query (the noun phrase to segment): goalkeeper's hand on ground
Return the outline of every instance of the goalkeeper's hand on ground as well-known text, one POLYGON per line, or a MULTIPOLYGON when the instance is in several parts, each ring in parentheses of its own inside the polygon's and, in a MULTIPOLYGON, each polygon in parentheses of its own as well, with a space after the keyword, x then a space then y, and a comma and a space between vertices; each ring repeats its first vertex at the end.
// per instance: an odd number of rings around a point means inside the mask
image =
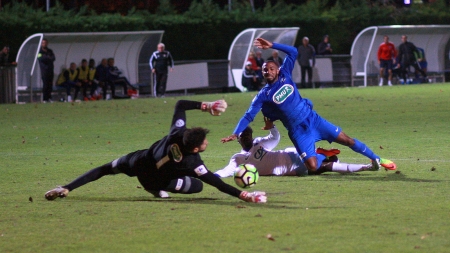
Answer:
POLYGON ((201 110, 204 112, 210 112, 210 114, 214 116, 220 116, 223 111, 224 113, 227 107, 227 104, 225 100, 216 100, 218 101, 210 102, 202 102, 201 106, 201 110))
POLYGON ((258 191, 252 192, 242 191, 239 197, 242 201, 243 200, 247 202, 258 203, 266 203, 267 201, 266 193, 264 192, 258 191))

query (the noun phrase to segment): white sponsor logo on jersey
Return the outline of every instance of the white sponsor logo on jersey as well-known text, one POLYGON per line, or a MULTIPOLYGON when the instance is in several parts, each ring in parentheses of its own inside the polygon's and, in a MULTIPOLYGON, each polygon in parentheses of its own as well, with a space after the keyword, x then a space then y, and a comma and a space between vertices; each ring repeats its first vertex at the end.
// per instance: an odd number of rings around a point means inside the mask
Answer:
POLYGON ((284 102, 288 97, 294 93, 294 88, 293 86, 289 84, 284 84, 279 90, 275 92, 273 96, 273 100, 276 104, 280 104, 284 102))
POLYGON ((307 153, 306 155, 306 152, 304 152, 299 156, 303 159, 305 156, 306 158, 307 153))
POLYGON ((198 176, 201 176, 207 173, 207 170, 205 166, 203 165, 201 165, 196 168, 194 170, 198 176))
POLYGON ((183 179, 178 179, 177 182, 175 189, 175 190, 179 191, 177 190, 180 190, 183 184, 183 179))
POLYGON ((180 119, 178 119, 175 124, 177 128, 178 127, 183 127, 185 124, 184 120, 180 119))

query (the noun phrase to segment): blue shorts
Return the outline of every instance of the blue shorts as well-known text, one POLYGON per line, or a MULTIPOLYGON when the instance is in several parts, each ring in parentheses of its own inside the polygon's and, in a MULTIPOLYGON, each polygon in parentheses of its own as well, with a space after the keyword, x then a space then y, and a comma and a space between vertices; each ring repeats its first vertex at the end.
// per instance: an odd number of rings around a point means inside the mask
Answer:
POLYGON ((294 129, 289 130, 289 136, 300 156, 304 161, 311 157, 316 156, 316 152, 315 143, 322 140, 326 140, 330 143, 335 141, 341 131, 342 131, 340 127, 336 126, 324 119, 320 116, 313 110, 310 115, 294 129))
POLYGON ((387 70, 392 70, 393 68, 393 61, 391 60, 380 60, 380 68, 389 69, 387 70))

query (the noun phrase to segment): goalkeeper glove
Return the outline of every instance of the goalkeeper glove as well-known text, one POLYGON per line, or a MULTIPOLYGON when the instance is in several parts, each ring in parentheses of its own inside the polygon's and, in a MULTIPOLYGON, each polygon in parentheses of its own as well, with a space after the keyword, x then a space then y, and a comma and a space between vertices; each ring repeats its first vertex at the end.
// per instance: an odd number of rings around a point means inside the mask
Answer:
POLYGON ((201 110, 204 112, 210 112, 210 114, 214 116, 220 116, 223 111, 224 113, 227 107, 227 104, 225 100, 216 100, 218 101, 210 102, 202 102, 201 106, 201 110))
POLYGON ((247 202, 258 203, 266 203, 267 201, 266 193, 264 192, 257 191, 253 192, 249 193, 251 192, 242 191, 239 197, 242 201, 243 200, 247 202))

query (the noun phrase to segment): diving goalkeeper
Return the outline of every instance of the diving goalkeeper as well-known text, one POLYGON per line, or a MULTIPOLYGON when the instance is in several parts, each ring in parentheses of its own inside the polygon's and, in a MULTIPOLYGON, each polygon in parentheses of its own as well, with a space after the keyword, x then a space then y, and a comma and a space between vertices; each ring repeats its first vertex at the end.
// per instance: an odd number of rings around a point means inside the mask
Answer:
POLYGON ((107 175, 125 174, 130 177, 137 177, 143 188, 155 196, 165 198, 169 197, 167 192, 189 194, 201 192, 203 188, 202 181, 215 187, 220 191, 239 198, 244 201, 257 203, 266 202, 265 192, 251 192, 241 191, 225 183, 207 169, 199 154, 205 150, 208 144, 206 136, 210 130, 201 127, 191 128, 186 128, 186 110, 198 109, 211 114, 217 116, 227 108, 227 103, 223 100, 212 102, 203 102, 180 100, 176 105, 169 134, 153 144, 150 148, 133 152, 87 172, 68 184, 48 191, 45 195, 46 200, 53 200, 57 198, 67 197, 68 193, 88 183, 107 175))

